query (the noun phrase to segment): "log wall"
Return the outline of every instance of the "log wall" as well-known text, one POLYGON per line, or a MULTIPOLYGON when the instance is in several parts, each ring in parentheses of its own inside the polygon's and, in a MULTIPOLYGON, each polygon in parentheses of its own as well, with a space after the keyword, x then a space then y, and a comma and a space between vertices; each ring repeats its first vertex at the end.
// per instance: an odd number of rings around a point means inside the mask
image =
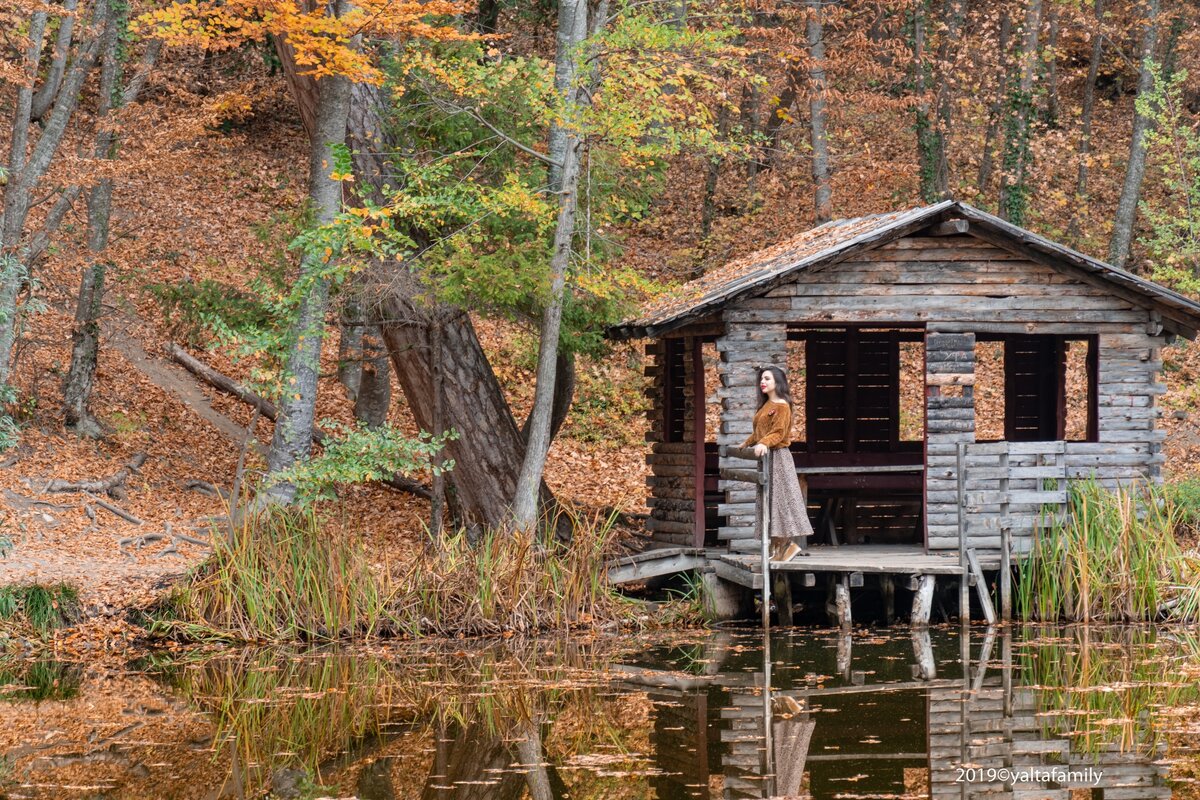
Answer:
POLYGON ((692 368, 689 350, 690 340, 683 340, 683 434, 678 441, 666 441, 668 434, 665 424, 666 407, 664 403, 667 387, 667 339, 651 340, 646 347, 647 360, 646 375, 651 378, 647 441, 649 445, 647 460, 651 474, 647 478, 650 514, 647 525, 655 545, 665 547, 691 545, 694 514, 694 437, 691 384, 692 368))
MULTIPOLYGON (((786 327, 778 323, 759 324, 753 321, 737 321, 729 320, 724 334, 716 342, 721 358, 718 368, 720 383, 718 394, 722 409, 722 424, 717 439, 718 445, 740 446, 751 432, 753 415, 757 409, 757 385, 759 369, 763 366, 785 364, 787 354, 786 327)), ((750 483, 721 481, 720 488, 725 494, 725 503, 720 506, 720 513, 724 520, 718 531, 719 539, 735 552, 757 552, 761 547, 753 529, 755 489, 750 483)), ((720 469, 741 468, 753 469, 756 465, 751 461, 721 456, 720 469)))

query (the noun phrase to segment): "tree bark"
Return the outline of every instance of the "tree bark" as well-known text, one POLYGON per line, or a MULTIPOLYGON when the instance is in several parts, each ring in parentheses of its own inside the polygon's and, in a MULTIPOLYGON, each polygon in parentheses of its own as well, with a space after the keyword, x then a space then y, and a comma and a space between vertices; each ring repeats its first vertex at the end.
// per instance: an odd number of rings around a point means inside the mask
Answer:
POLYGON ((1059 115, 1058 78, 1057 63, 1061 13, 1057 5, 1051 1, 1049 8, 1048 38, 1045 53, 1047 60, 1045 66, 1045 76, 1046 92, 1043 119, 1048 127, 1057 127, 1059 115))
POLYGON ((1008 50, 1012 25, 1011 16, 1006 6, 1002 9, 997 42, 997 51, 999 55, 999 66, 996 72, 995 95, 988 114, 988 123, 982 147, 977 183, 977 190, 980 195, 985 195, 989 189, 994 169, 994 148, 1009 80, 1009 65, 1008 50))
POLYGON ((814 184, 814 213, 817 224, 827 222, 832 218, 832 195, 830 157, 827 133, 827 82, 825 70, 825 46, 821 6, 823 0, 806 0, 808 11, 806 29, 809 61, 810 97, 810 139, 812 151, 812 173, 814 184))
POLYGON ((357 400, 362 373, 363 355, 363 335, 362 310, 356 302, 347 302, 343 312, 343 317, 339 326, 339 337, 337 371, 339 382, 343 385, 350 400, 357 400))
POLYGON ((50 108, 62 83, 67 64, 74 31, 75 14, 78 0, 63 0, 60 26, 57 34, 51 63, 45 80, 32 99, 31 116, 33 120, 41 120, 50 108))
POLYGON ((359 382, 354 409, 355 418, 370 428, 378 428, 387 421, 391 398, 390 366, 387 351, 378 327, 374 325, 363 328, 361 343, 361 361, 359 382))
MULTIPOLYGON (((712 224, 716 216, 716 194, 724 159, 721 155, 709 156, 706 168, 701 211, 701 239, 706 240, 711 233, 712 224)), ((727 103, 722 103, 718 113, 718 136, 724 137, 728 132, 730 117, 729 109, 727 103)), ((692 276, 699 277, 699 273, 692 276)))
MULTIPOLYGON (((512 501, 512 522, 515 530, 532 531, 536 526, 539 508, 539 494, 551 438, 551 427, 563 308, 566 292, 566 281, 575 229, 582 141, 569 126, 570 122, 551 126, 548 150, 552 159, 562 167, 556 176, 552 167, 549 187, 559 195, 559 212, 553 241, 550 265, 551 291, 541 324, 533 408, 530 414, 525 452, 512 501)), ((573 109, 578 103, 574 64, 578 49, 588 35, 586 0, 560 0, 557 39, 555 84, 567 110, 573 109)))
POLYGON ((1080 136, 1078 148, 1078 163, 1077 182, 1071 216, 1067 229, 1068 241, 1073 245, 1078 243, 1080 236, 1080 221, 1082 210, 1087 205, 1087 187, 1095 102, 1095 94, 1099 68, 1103 53, 1103 0, 1094 0, 1094 21, 1088 70, 1084 87, 1080 136))
POLYGON ((1019 75, 1017 86, 1008 93, 1004 150, 998 210, 1000 216, 1016 225, 1024 225, 1028 203, 1027 175, 1031 156, 1030 145, 1034 82, 1037 74, 1042 7, 1042 0, 1028 0, 1022 30, 1021 44, 1017 64, 1019 75))
MULTIPOLYGON (((1145 173, 1147 148, 1146 138, 1152 124, 1150 118, 1138 112, 1135 106, 1129 157, 1121 194, 1119 199, 1108 251, 1108 261, 1115 266, 1123 268, 1129 259, 1138 202, 1145 173)), ((1149 66, 1157 45, 1159 26, 1160 0, 1146 0, 1146 24, 1141 39, 1139 54, 1140 62, 1137 95, 1140 99, 1154 89, 1154 78, 1149 66)))
MULTIPOLYGON (((930 74, 933 80, 932 113, 923 147, 919 142, 920 153, 924 160, 922 164, 922 179, 929 178, 922 193, 926 202, 936 202, 951 196, 950 187, 949 139, 953 118, 951 75, 953 71, 952 66, 965 10, 964 0, 944 0, 942 12, 944 27, 940 32, 935 64, 930 74)), ((927 107, 924 111, 927 119, 931 111, 927 107)), ((918 118, 918 132, 922 129, 918 118)))
POLYGON ((17 297, 27 278, 28 254, 22 246, 32 195, 49 168, 66 131, 68 123, 77 106, 83 84, 96 62, 102 37, 98 34, 105 29, 110 11, 109 0, 97 0, 89 24, 98 32, 78 54, 68 71, 39 137, 27 157, 28 138, 33 98, 33 81, 36 76, 44 39, 45 12, 36 12, 32 15, 30 46, 26 54, 26 74, 30 84, 19 89, 14 114, 8 182, 5 188, 2 219, 0 223, 0 387, 8 385, 17 330, 17 297))
MULTIPOLYGON (((64 420, 66 427, 85 437, 100 437, 103 432, 102 426, 90 413, 89 406, 95 378, 99 346, 99 321, 107 268, 103 255, 109 241, 113 182, 111 178, 102 178, 88 193, 88 248, 94 260, 84 269, 77 298, 70 365, 64 384, 64 420)), ((127 30, 127 6, 117 5, 111 13, 104 32, 101 46, 97 117, 93 154, 97 160, 113 160, 117 157, 118 136, 109 123, 113 110, 133 101, 144 84, 149 65, 143 62, 145 69, 138 72, 123 92, 117 92, 122 70, 121 40, 127 30)), ((148 53, 152 61, 159 49, 152 46, 148 53)), ((74 0, 68 0, 68 5, 74 7, 74 0)), ((61 55, 56 51, 56 62, 61 55)))
MULTIPOLYGON (((267 460, 267 482, 263 498, 267 503, 289 504, 295 499, 295 486, 276 477, 309 456, 314 429, 321 353, 329 289, 328 279, 320 274, 335 255, 309 251, 301 258, 300 279, 307 286, 292 331, 292 342, 286 365, 276 424, 267 460)), ((342 207, 342 182, 331 177, 335 146, 345 143, 352 85, 347 77, 332 75, 318 81, 319 97, 313 136, 310 142, 308 199, 314 211, 313 225, 330 224, 342 207)), ((339 2, 333 13, 344 13, 345 3, 339 2)))

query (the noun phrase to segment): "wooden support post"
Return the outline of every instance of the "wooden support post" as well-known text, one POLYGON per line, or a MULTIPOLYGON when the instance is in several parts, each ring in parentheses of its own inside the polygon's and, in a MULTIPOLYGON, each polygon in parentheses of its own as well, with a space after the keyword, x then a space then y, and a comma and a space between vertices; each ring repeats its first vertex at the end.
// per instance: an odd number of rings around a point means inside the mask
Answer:
POLYGON ((850 592, 849 580, 848 575, 842 574, 835 585, 835 600, 839 626, 844 629, 850 629, 852 622, 850 592))
POLYGON ((966 542, 965 495, 966 443, 960 441, 957 446, 957 529, 959 549, 960 582, 959 591, 960 623, 969 624, 970 615, 968 575, 968 566, 966 552, 966 542))
POLYGON ((997 627, 989 624, 984 642, 981 648, 976 670, 972 684, 972 691, 976 693, 981 691, 991 655, 997 635, 997 627))
POLYGON ((773 591, 776 605, 778 624, 789 627, 793 625, 793 603, 789 577, 787 571, 776 571, 773 580, 774 584, 773 591))
POLYGON ((756 523, 761 543, 761 568, 763 580, 761 601, 762 605, 761 621, 764 630, 769 629, 770 615, 770 594, 771 590, 770 571, 770 513, 771 491, 770 480, 771 450, 759 460, 757 476, 756 509, 756 523))
POLYGON ((936 664, 930 634, 926 627, 912 630, 911 636, 915 661, 912 671, 914 677, 920 680, 933 680, 936 676, 936 664))
POLYGON ((976 589, 985 618, 989 625, 995 625, 996 618, 988 587, 974 548, 968 548, 967 553, 970 569, 976 580, 976 589))
POLYGON ((999 585, 1002 621, 1007 622, 1011 620, 1011 529, 1008 521, 1009 511, 1009 454, 1007 450, 1000 454, 1000 468, 1002 477, 1000 481, 1001 509, 1000 515, 1001 529, 1001 544, 999 585))
POLYGON ((771 644, 769 630, 764 629, 762 650, 763 658, 763 742, 764 746, 763 761, 763 774, 766 779, 765 787, 770 796, 774 794, 775 786, 775 772, 773 738, 772 700, 773 702, 771 644))
POLYGON ((895 580, 893 575, 889 574, 880 575, 881 595, 883 600, 885 620, 886 624, 891 625, 894 619, 895 603, 895 580))
POLYGON ((1012 570, 1011 533, 1007 526, 1001 529, 1001 544, 1000 573, 999 577, 1000 587, 1001 619, 1006 623, 1012 620, 1012 570))
POLYGON ((849 630, 843 629, 839 634, 837 642, 836 659, 836 671, 849 681, 850 669, 852 661, 852 647, 853 639, 849 630))
POLYGON ((927 627, 930 621, 935 583, 935 575, 920 575, 918 583, 918 587, 914 596, 911 620, 911 625, 916 628, 927 627))

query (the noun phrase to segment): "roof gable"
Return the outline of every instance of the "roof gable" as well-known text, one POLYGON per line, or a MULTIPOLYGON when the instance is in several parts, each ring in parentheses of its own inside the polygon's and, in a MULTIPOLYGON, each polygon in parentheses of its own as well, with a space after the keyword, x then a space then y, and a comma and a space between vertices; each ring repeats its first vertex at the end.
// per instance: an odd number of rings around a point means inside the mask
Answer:
POLYGON ((731 262, 669 292, 647 305, 638 317, 609 328, 608 336, 618 339, 660 336, 738 301, 763 294, 792 278, 799 271, 845 260, 852 255, 894 241, 948 217, 964 219, 970 223, 969 233, 1050 266, 1081 272, 1112 293, 1160 313, 1167 330, 1192 338, 1200 327, 1200 304, 1164 287, 1039 236, 964 203, 945 201, 925 207, 826 223, 776 245, 731 262))

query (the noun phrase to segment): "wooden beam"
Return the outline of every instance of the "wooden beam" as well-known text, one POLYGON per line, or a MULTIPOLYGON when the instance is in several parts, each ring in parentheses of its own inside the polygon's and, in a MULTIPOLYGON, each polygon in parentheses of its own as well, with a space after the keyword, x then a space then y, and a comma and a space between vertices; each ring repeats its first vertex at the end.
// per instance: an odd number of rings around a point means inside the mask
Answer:
POLYGON ((967 234, 970 226, 968 220, 964 219, 951 219, 936 224, 932 226, 926 231, 926 235, 936 237, 967 234))
POLYGON ((974 548, 968 548, 967 555, 971 570, 976 579, 976 588, 987 623, 991 625, 995 623, 996 617, 988 588, 974 548))

